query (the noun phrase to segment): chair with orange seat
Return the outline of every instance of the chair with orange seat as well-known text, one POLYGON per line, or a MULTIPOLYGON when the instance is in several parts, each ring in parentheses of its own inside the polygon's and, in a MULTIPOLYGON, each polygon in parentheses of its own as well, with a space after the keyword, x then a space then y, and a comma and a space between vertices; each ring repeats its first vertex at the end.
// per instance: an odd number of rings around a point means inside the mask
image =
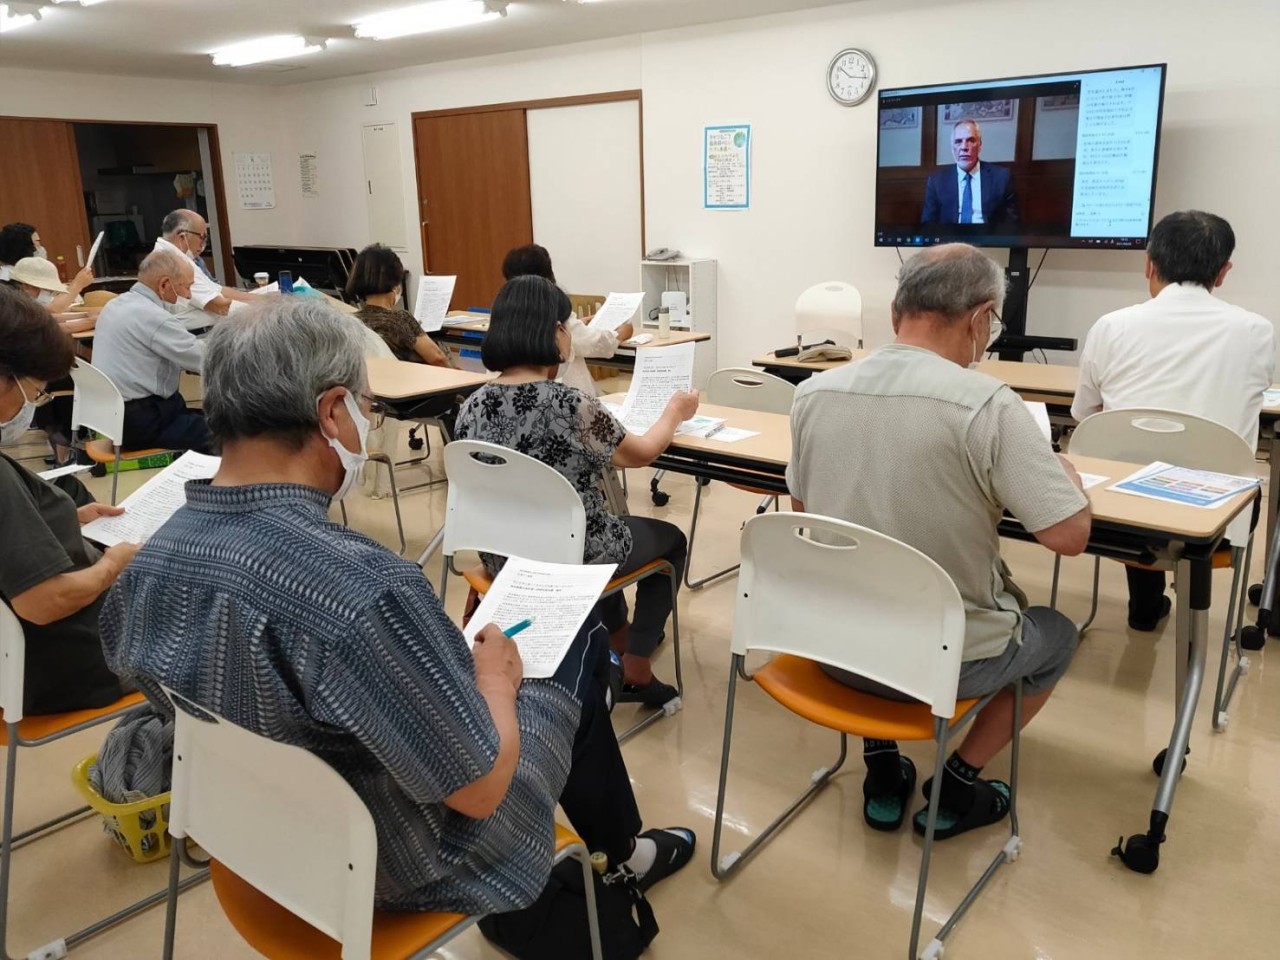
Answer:
POLYGON ((94 440, 84 444, 83 449, 96 464, 112 464, 111 505, 116 504, 120 461, 144 458, 170 452, 162 448, 122 450, 124 415, 124 400, 119 390, 106 375, 86 361, 80 359, 71 371, 74 393, 71 426, 72 436, 76 435, 82 426, 104 435, 106 439, 94 440))
MULTIPOLYGON (((1154 407, 1099 412, 1083 420, 1071 434, 1070 449, 1073 454, 1144 464, 1160 461, 1191 469, 1245 476, 1254 475, 1257 458, 1247 442, 1229 427, 1203 417, 1154 407)), ((1249 672, 1250 662, 1241 643, 1247 584, 1246 574, 1251 562, 1254 531, 1262 498, 1257 499, 1252 513, 1244 510, 1227 528, 1225 539, 1213 555, 1213 568, 1233 570, 1233 580, 1228 602, 1212 723, 1214 730, 1223 731, 1229 723, 1229 707, 1240 678, 1249 672), (1227 678, 1231 649, 1235 648, 1236 664, 1227 678)), ((1096 617, 1101 559, 1095 555, 1090 615, 1079 628, 1082 633, 1096 617)), ((1055 556, 1050 605, 1056 607, 1061 556, 1055 556)), ((1187 656, 1177 657, 1178 690, 1182 688, 1187 656)), ((1170 569, 1167 561, 1150 565, 1124 562, 1149 569, 1170 569)))
MULTIPOLYGON (((996 694, 977 700, 956 700, 965 632, 965 607, 950 577, 931 559, 897 540, 847 522, 810 514, 783 512, 749 518, 742 534, 742 561, 732 634, 732 657, 711 864, 716 879, 725 880, 831 781, 846 759, 848 736, 936 742, 935 782, 941 782, 949 742, 996 694), (741 851, 720 856, 737 680, 751 681, 790 712, 839 733, 841 747, 834 765, 815 771, 810 786, 741 851), (822 672, 821 662, 850 671, 913 697, 913 703, 890 700, 851 689, 822 672), (771 661, 748 674, 745 658, 754 650, 776 654, 771 661)), ((1016 859, 1021 848, 1016 807, 1022 691, 1015 685, 1010 789, 1011 836, 925 949, 917 953, 940 794, 934 790, 929 805, 910 939, 910 959, 940 957, 945 938, 1002 864, 1016 859)))
MULTIPOLYGON (((444 460, 449 482, 443 538, 440 595, 443 602, 450 573, 456 571, 453 560, 458 551, 467 550, 562 564, 582 564, 586 537, 585 509, 575 487, 555 469, 535 459, 502 446, 479 441, 459 440, 445 446, 444 460)), ((672 647, 675 665, 677 697, 644 717, 618 737, 622 743, 652 723, 679 710, 683 694, 677 601, 679 578, 673 566, 660 558, 631 573, 611 579, 602 596, 608 596, 653 575, 667 575, 672 583, 672 647)), ((487 592, 491 581, 483 566, 462 573, 480 596, 487 592)))
MULTIPOLYGON (((473 925, 480 917, 453 913, 377 912, 373 908, 377 857, 377 837, 372 815, 351 786, 319 757, 300 747, 272 741, 189 704, 166 689, 175 706, 174 772, 169 825, 172 838, 171 890, 175 889, 187 837, 211 855, 210 870, 216 895, 229 921, 253 948, 272 960, 393 960, 428 956, 473 925)), ((572 856, 582 863, 592 957, 602 960, 590 857, 581 839, 556 826, 556 861, 572 856)), ((177 901, 171 895, 166 922, 163 958, 173 958, 177 901)))
MULTIPOLYGON (((141 693, 130 694, 105 707, 54 714, 25 717, 23 709, 25 658, 25 637, 20 622, 7 603, 0 603, 0 710, 3 716, 3 739, 6 749, 6 777, 3 808, 3 833, 0 839, 0 956, 8 959, 8 919, 9 887, 14 849, 89 812, 90 808, 83 805, 15 835, 13 829, 18 749, 40 746, 117 719, 145 701, 141 693)), ((166 892, 160 891, 104 919, 51 943, 68 948, 164 899, 166 892)))
MULTIPOLYGON (((761 412, 789 415, 794 401, 795 386, 779 377, 750 368, 726 367, 715 371, 708 380, 704 399, 711 404, 761 412)), ((692 513, 684 577, 685 584, 692 589, 698 589, 711 581, 735 572, 738 568, 737 564, 695 580, 691 578, 693 551, 698 523, 703 488, 707 483, 699 479, 695 486, 695 498, 692 513)), ((765 512, 771 503, 777 510, 779 502, 778 496, 765 489, 732 483, 735 488, 762 497, 756 510, 757 514, 765 512)))

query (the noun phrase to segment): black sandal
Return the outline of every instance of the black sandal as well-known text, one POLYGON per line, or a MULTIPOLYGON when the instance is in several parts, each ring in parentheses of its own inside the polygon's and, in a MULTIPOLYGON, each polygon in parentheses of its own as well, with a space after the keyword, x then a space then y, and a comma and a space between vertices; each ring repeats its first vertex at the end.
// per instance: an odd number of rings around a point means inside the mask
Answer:
MULTIPOLYGON (((974 783, 973 801, 968 810, 959 814, 939 806, 934 834, 935 840, 946 840, 975 829, 997 823, 1009 814, 1011 791, 1009 785, 1003 781, 977 779, 974 783)), ((928 810, 927 806, 913 816, 913 830, 922 837, 926 832, 928 810)), ((928 779, 923 788, 924 796, 929 797, 932 778, 928 779)))
POLYGON ((888 832, 895 831, 900 828, 905 818, 910 799, 915 787, 917 776, 916 767, 909 757, 899 756, 902 781, 896 790, 888 794, 873 795, 868 788, 869 777, 864 779, 863 788, 864 797, 863 814, 865 823, 873 829, 888 832))
POLYGON ((658 848, 654 864, 643 876, 637 878, 637 885, 641 891, 647 891, 657 883, 679 871, 692 860, 696 845, 696 836, 692 830, 679 827, 647 830, 639 836, 652 840, 658 848))
POLYGON ((655 676, 646 685, 623 684, 616 702, 623 703, 638 703, 651 708, 659 708, 680 695, 676 688, 659 680, 655 676))

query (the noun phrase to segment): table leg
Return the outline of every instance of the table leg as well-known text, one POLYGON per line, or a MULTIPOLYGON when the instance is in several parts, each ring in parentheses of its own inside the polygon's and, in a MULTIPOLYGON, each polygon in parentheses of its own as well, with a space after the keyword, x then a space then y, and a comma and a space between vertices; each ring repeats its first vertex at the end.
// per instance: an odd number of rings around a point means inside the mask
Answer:
POLYGON ((1280 466, 1280 420, 1272 428, 1272 435, 1269 448, 1269 485, 1267 501, 1267 535, 1269 540, 1276 528, 1277 515, 1280 510, 1280 466))
POLYGON ((1210 555, 1200 558, 1179 560, 1177 565, 1179 592, 1179 635, 1183 633, 1182 614, 1187 613, 1188 656, 1185 662, 1179 650, 1178 662, 1185 672, 1184 681, 1179 690, 1175 720, 1169 745, 1166 751, 1147 833, 1134 835, 1113 850, 1130 869, 1142 873, 1152 873, 1159 867, 1159 847, 1164 841, 1177 783, 1182 771, 1182 759, 1186 751, 1205 671, 1212 568, 1210 555), (1182 599, 1184 586, 1187 600, 1182 599))

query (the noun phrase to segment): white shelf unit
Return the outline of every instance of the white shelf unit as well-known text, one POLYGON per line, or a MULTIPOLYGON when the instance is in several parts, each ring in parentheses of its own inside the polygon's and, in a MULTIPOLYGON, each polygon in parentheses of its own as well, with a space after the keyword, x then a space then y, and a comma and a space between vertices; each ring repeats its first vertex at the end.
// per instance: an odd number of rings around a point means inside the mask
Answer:
POLYGON ((668 261, 641 260, 641 288, 644 294, 640 316, 646 328, 657 330, 656 312, 661 305, 662 292, 681 291, 687 294, 687 311, 685 324, 672 324, 672 329, 709 333, 711 340, 699 343, 695 348, 694 386, 701 388, 717 367, 717 261, 713 259, 682 258, 668 261))

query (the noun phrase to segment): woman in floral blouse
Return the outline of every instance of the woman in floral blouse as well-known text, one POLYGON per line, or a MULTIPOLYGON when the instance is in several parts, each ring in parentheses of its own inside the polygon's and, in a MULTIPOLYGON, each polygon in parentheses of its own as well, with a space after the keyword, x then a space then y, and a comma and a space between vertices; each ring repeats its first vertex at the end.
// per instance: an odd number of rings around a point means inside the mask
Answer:
MULTIPOLYGON (((472 395, 459 411, 455 436, 500 444, 540 460, 564 475, 581 495, 586 515, 585 563, 619 563, 618 575, 629 573, 661 557, 673 563, 677 584, 682 574, 687 548, 685 535, 672 523, 645 517, 617 517, 607 511, 601 485, 606 470, 647 466, 669 445, 679 424, 697 411, 697 392, 674 394, 660 420, 643 436, 629 434, 597 399, 554 380, 558 366, 570 352, 570 336, 566 323, 572 312, 570 300, 554 283, 536 276, 519 276, 506 283, 496 298, 481 355, 485 366, 501 375, 472 395)), ((662 639, 672 604, 671 585, 661 576, 645 578, 637 586, 635 615, 628 626, 626 602, 621 592, 602 600, 598 612, 612 633, 615 649, 623 654, 623 689, 620 701, 659 706, 676 696, 675 688, 653 677, 650 659, 662 639)), ((492 573, 501 563, 497 558, 485 558, 492 573)))

